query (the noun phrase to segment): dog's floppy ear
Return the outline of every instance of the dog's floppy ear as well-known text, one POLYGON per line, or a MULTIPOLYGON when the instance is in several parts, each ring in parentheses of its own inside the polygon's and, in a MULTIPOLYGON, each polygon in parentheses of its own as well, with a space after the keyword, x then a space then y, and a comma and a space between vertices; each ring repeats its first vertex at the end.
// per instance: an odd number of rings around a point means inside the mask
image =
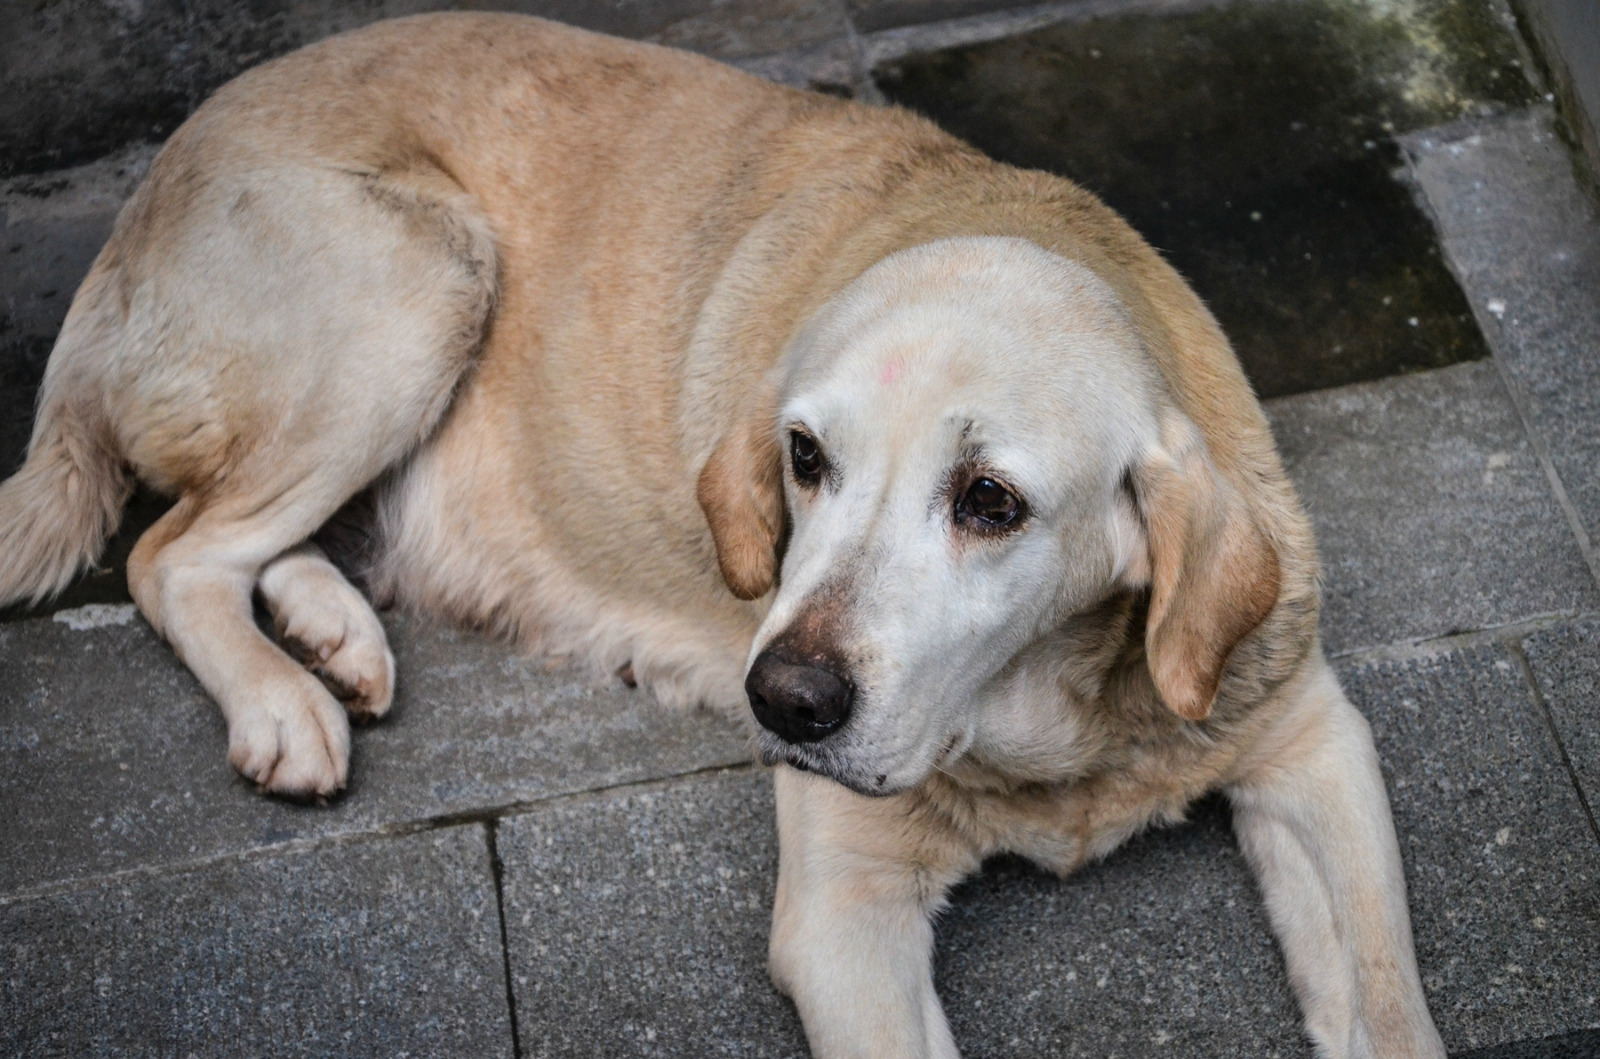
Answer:
POLYGON ((1218 473, 1197 430, 1186 417, 1170 412, 1163 427, 1163 444, 1132 469, 1130 477, 1148 542, 1150 595, 1145 641, 1149 669, 1160 697, 1173 711, 1191 722, 1205 719, 1211 711, 1226 663, 1236 645, 1268 615, 1277 600, 1281 570, 1276 552, 1239 492, 1218 473))
POLYGON ((711 529, 720 571, 732 594, 743 600, 754 600, 770 590, 777 572, 779 544, 784 525, 784 502, 782 486, 782 454, 771 415, 757 415, 735 424, 719 441, 698 477, 697 499, 711 529))

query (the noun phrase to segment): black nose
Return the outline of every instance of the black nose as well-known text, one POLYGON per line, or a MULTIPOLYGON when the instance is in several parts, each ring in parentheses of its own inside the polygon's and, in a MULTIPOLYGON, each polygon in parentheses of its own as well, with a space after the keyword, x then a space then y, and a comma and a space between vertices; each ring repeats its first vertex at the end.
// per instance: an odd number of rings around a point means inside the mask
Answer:
POLYGON ((854 689, 848 681, 831 671, 814 665, 795 664, 782 660, 770 651, 763 651, 756 659, 746 679, 745 688, 754 713, 760 724, 791 743, 817 742, 839 728, 849 717, 854 689))

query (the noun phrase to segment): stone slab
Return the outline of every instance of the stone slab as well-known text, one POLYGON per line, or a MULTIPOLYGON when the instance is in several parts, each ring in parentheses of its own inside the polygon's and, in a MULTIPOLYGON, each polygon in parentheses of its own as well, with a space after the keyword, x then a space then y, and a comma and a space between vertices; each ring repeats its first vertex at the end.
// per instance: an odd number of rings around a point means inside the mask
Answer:
POLYGON ((677 783, 652 791, 574 800, 502 821, 499 832, 508 945, 523 1056, 806 1056, 798 1014, 770 983, 765 971, 767 935, 777 864, 771 779, 762 771, 744 770, 677 783))
POLYGON ((1197 806, 1188 825, 1145 835, 1100 863, 1063 881, 1019 861, 1002 860, 956 891, 939 928, 936 980, 964 1055, 971 1059, 990 1056, 1081 1057, 1085 1059, 1140 1059, 1153 1055, 1199 1059, 1229 1055, 1308 1059, 1312 1051, 1300 1032, 1300 1020, 1260 898, 1230 832, 1226 807, 1214 799, 1197 806))
POLYGON ((156 0, 109 4, 93 0, 58 0, 49 4, 0 4, 0 176, 45 171, 94 159, 134 141, 164 138, 216 88, 248 67, 330 35, 388 17, 451 9, 511 11, 542 16, 612 34, 682 47, 725 59, 764 54, 847 34, 843 5, 830 0, 350 0, 240 4, 231 0, 156 0))
POLYGON ((1529 423, 1544 445, 1592 547, 1600 546, 1600 309, 1600 208, 1581 191, 1573 172, 1574 159, 1554 131, 1548 110, 1538 109, 1493 120, 1419 133, 1405 139, 1416 179, 1434 215, 1447 252, 1493 347, 1525 396, 1529 423))
POLYGON ((1230 0, 1048 0, 1032 3, 1016 3, 1005 0, 845 0, 852 24, 861 36, 866 54, 873 60, 1006 36, 1051 24, 1137 14, 1177 14, 1227 5, 1230 0))
POLYGON ((227 765, 225 727, 216 706, 130 606, 0 624, 0 849, 0 894, 45 888, 110 872, 201 860, 237 851, 466 813, 749 760, 745 735, 733 722, 706 714, 665 710, 644 692, 546 671, 542 664, 479 637, 394 618, 387 623, 400 670, 397 702, 389 718, 355 731, 350 789, 327 806, 295 805, 262 796, 227 765))
POLYGON ((815 45, 790 48, 775 53, 732 60, 731 64, 768 80, 794 87, 819 91, 836 96, 873 101, 877 99, 869 78, 862 72, 857 44, 849 38, 834 38, 815 45))
POLYGON ((220 863, 189 874, 124 880, 104 887, 0 905, 0 1053, 27 1057, 248 1055, 253 1056, 512 1056, 512 1041, 494 883, 483 829, 474 825, 340 847, 220 863))
POLYGON ((1531 42, 1543 61, 1565 125, 1586 155, 1588 182, 1600 193, 1600 12, 1590 0, 1531 0, 1517 6, 1531 42))
POLYGON ((1315 526, 1323 563, 1323 638, 1331 653, 1501 626, 1543 615, 1576 613, 1600 608, 1600 596, 1493 362, 1476 363, 1270 401, 1267 408, 1278 444, 1315 526))
POLYGON ((1591 813, 1600 805, 1600 688, 1600 621, 1591 620, 1565 624, 1531 635, 1523 640, 1521 645, 1575 777, 1591 813))
POLYGON ((1340 674, 1351 697, 1372 723, 1389 790, 1406 870, 1419 966, 1436 1023, 1451 1053, 1600 1029, 1600 846, 1517 658, 1508 647, 1493 645, 1405 661, 1343 665, 1340 674))

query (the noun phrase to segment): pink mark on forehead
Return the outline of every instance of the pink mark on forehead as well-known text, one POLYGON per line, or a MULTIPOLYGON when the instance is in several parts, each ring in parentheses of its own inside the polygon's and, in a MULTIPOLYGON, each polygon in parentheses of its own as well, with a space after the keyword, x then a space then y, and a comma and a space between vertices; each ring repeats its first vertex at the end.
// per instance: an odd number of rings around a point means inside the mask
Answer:
POLYGON ((897 380, 903 372, 905 368, 904 360, 898 357, 889 361, 882 369, 879 375, 879 382, 883 385, 889 385, 897 380))

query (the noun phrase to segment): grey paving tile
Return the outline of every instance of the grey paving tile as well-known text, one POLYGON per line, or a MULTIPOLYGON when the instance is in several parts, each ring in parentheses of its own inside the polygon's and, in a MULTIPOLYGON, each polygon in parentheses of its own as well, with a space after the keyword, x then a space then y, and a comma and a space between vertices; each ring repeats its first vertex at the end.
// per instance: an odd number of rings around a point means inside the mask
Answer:
POLYGON ((506 820, 499 829, 508 945, 524 1057, 627 1055, 674 1056, 806 1056, 798 1015, 766 978, 766 942, 777 867, 771 780, 762 770, 741 771, 680 782, 658 790, 567 802, 506 820))
POLYGON ((386 823, 447 815, 748 760, 744 732, 733 723, 708 715, 667 711, 642 692, 587 683, 476 637, 395 619, 389 627, 400 670, 399 695, 391 716, 355 733, 351 789, 326 807, 292 805, 260 796, 226 764, 225 726, 215 705, 130 607, 111 611, 100 627, 75 630, 62 620, 36 619, 0 625, 0 848, 0 894, 142 866, 185 861, 307 837, 368 830, 386 823))
POLYGON ((1190 824, 1139 838, 1104 862, 1063 880, 1014 861, 1000 861, 957 891, 939 930, 936 980, 964 1056, 1049 1056, 1133 1059, 1154 1055, 1199 1059, 1214 1056, 1307 1057, 1311 1055, 1265 914, 1249 872, 1229 832, 1226 808, 1214 800, 1197 807, 1190 824))
POLYGON ((27 1057, 248 1055, 255 1056, 508 1056, 513 1054, 493 878, 482 826, 466 826, 393 839, 218 864, 190 874, 126 880, 106 887, 0 905, 0 1053, 27 1057))
POLYGON ((1388 784, 1407 874, 1419 964, 1435 1021, 1452 1053, 1600 1027, 1600 848, 1517 659, 1505 647, 1491 646, 1410 661, 1343 666, 1341 675, 1352 698, 1371 721, 1388 784))
POLYGON ((1592 544, 1600 545, 1600 305, 1600 209, 1582 193, 1573 175, 1573 160, 1551 127, 1549 113, 1540 108, 1490 121, 1414 134, 1404 140, 1417 179, 1437 220, 1444 245, 1467 292, 1486 324, 1487 338, 1528 399, 1529 422, 1544 443, 1592 544))
POLYGON ((1579 549, 1492 362, 1481 362, 1271 401, 1266 406, 1280 449, 1315 525, 1324 568, 1324 640, 1332 652, 1498 626, 1537 616, 1595 610, 1600 599, 1579 549))
POLYGON ((865 37, 868 53, 882 59, 886 52, 896 56, 982 40, 990 40, 1050 24, 1138 14, 1179 14, 1207 8, 1227 6, 1230 0, 1037 0, 1031 3, 1016 3, 1005 0, 846 0, 853 27, 865 37))
POLYGON ((110 232, 116 213, 146 169, 155 148, 141 144, 96 163, 39 176, 29 176, 0 181, 0 478, 9 476, 21 465, 32 426, 35 396, 50 350, 74 293, 110 232))
POLYGON ((1590 810, 1600 809, 1600 711, 1596 708, 1600 701, 1600 621, 1590 620, 1558 626, 1527 637, 1521 645, 1590 810))
POLYGON ((834 38, 815 45, 789 48, 779 52, 731 60, 732 64, 766 79, 795 87, 817 90, 831 94, 860 99, 872 98, 873 89, 868 78, 861 71, 856 44, 847 38, 834 38))

